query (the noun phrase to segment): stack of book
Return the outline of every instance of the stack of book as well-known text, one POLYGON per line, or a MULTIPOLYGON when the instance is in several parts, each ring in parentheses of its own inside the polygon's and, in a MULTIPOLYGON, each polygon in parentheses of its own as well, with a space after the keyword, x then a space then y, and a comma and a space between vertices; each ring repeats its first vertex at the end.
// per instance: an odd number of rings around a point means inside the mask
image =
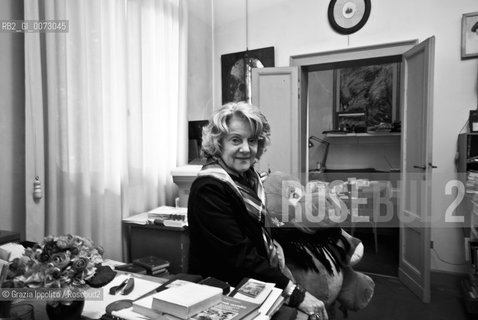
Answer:
POLYGON ((138 319, 142 317, 148 319, 183 320, 187 319, 202 320, 251 320, 268 319, 283 303, 282 290, 272 284, 251 279, 245 279, 228 295, 223 295, 223 286, 214 287, 182 280, 176 280, 169 283, 158 292, 139 299, 133 302, 132 308, 113 312, 113 316, 122 319, 138 319))
POLYGON ((155 276, 163 276, 168 274, 168 270, 167 269, 170 265, 169 261, 160 258, 155 256, 146 256, 148 257, 144 257, 133 260, 133 264, 141 267, 145 269, 147 274, 155 276))
POLYGON ((466 182, 466 192, 472 194, 478 194, 478 172, 473 170, 469 170, 467 171, 466 182))
POLYGON ((123 264, 114 266, 115 270, 126 272, 128 273, 145 274, 147 273, 145 268, 139 265, 132 263, 126 263, 128 264, 123 264))
MULTIPOLYGON (((470 229, 470 235, 471 239, 478 239, 478 218, 477 220, 478 214, 478 193, 476 193, 470 194, 469 190, 467 189, 468 196, 470 199, 471 207, 471 211, 468 218, 467 216, 465 220, 470 229)), ((478 183, 477 185, 477 191, 478 189, 478 183)))

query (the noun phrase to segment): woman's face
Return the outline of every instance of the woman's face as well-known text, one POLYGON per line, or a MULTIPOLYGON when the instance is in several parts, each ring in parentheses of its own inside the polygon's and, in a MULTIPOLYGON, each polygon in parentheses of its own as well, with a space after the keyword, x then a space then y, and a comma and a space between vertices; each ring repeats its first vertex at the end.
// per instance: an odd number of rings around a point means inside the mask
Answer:
POLYGON ((230 132, 223 139, 223 151, 221 157, 228 167, 240 173, 244 173, 254 164, 258 148, 258 140, 252 136, 252 131, 249 124, 246 120, 233 116, 229 123, 229 128, 230 132))

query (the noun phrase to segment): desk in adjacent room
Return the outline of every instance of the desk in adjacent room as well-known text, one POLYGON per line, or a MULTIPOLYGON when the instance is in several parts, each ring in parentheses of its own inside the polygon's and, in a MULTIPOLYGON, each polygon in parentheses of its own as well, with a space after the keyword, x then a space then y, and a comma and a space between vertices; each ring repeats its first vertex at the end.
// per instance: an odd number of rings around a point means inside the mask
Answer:
MULTIPOLYGON (((127 243, 127 260, 130 262, 135 259, 152 255, 168 260, 170 263, 169 272, 173 274, 182 273, 187 273, 189 248, 189 233, 187 228, 179 228, 167 227, 159 225, 144 223, 134 223, 134 216, 123 220, 127 243)), ((140 218, 143 214, 135 216, 140 218)))

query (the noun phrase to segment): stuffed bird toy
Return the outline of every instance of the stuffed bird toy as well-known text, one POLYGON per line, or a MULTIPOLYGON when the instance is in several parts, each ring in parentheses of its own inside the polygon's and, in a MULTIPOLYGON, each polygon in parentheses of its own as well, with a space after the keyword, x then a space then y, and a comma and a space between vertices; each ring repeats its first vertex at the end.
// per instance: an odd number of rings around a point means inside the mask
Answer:
POLYGON ((336 301, 340 302, 340 308, 346 316, 348 310, 356 311, 365 308, 373 296, 374 288, 373 279, 362 273, 354 271, 352 267, 360 261, 363 255, 363 245, 360 240, 345 232, 340 226, 341 219, 348 214, 347 205, 336 195, 342 186, 336 184, 332 189, 327 183, 317 182, 310 183, 304 188, 298 179, 281 172, 275 172, 268 175, 264 182, 267 209, 273 223, 271 230, 274 237, 282 247, 285 257, 285 262, 295 281, 299 283, 310 293, 325 303, 331 314, 336 301))

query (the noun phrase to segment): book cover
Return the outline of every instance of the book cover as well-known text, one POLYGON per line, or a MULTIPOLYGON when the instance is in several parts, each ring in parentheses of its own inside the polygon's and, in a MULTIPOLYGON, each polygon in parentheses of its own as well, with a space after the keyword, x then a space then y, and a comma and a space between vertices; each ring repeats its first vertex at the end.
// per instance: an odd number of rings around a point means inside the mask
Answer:
POLYGON ((275 284, 261 281, 249 278, 245 278, 239 283, 233 292, 231 292, 230 296, 237 298, 241 300, 259 304, 262 304, 267 298, 275 286, 275 284))
POLYGON ((190 319, 197 320, 247 320, 254 319, 259 313, 259 305, 234 298, 233 297, 223 296, 220 302, 197 314, 190 319))
POLYGON ((147 270, 152 272, 167 268, 170 264, 169 261, 160 258, 155 256, 146 256, 148 257, 144 257, 133 260, 133 263, 140 266, 144 267, 147 270))
POLYGON ((205 285, 194 283, 189 283, 183 285, 166 289, 153 295, 153 300, 152 307, 157 311, 167 313, 183 319, 187 319, 217 303, 221 300, 222 294, 222 289, 205 285))

